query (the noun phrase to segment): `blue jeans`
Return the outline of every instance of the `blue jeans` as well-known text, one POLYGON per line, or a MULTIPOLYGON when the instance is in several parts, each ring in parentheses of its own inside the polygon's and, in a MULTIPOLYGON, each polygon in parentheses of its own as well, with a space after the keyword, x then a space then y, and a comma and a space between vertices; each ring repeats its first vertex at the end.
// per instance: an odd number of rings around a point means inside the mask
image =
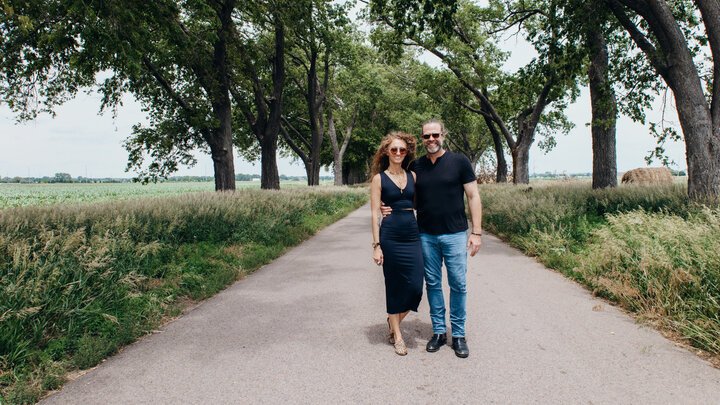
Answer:
POLYGON ((467 239, 467 233, 464 231, 459 233, 435 235, 420 233, 424 262, 424 266, 427 295, 430 307, 430 314, 434 334, 446 334, 445 309, 445 303, 442 288, 442 265, 444 261, 448 276, 448 281, 450 288, 450 320, 453 337, 465 337, 466 305, 467 239))

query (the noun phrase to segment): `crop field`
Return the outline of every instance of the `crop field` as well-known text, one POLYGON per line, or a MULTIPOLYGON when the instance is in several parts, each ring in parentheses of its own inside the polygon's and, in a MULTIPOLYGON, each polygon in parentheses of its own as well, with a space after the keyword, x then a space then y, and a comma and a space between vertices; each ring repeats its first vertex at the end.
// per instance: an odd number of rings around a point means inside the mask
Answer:
MULTIPOLYGON (((0 184, 0 209, 23 206, 42 206, 60 204, 69 204, 154 197, 170 196, 191 193, 214 191, 214 182, 166 182, 162 183, 143 185, 139 183, 115 183, 35 184, 0 184)), ((237 189, 248 188, 260 189, 260 182, 245 181, 236 183, 237 189)), ((281 183, 281 187, 304 185, 304 182, 289 181, 281 183)))

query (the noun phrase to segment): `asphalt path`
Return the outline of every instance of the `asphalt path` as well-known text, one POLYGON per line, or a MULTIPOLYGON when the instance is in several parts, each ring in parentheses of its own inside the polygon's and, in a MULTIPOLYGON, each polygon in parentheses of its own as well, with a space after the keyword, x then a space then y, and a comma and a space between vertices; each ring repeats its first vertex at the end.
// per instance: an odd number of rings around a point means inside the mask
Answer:
POLYGON ((582 288, 490 235, 485 235, 480 253, 469 260, 467 340, 471 355, 465 359, 457 358, 449 345, 434 353, 425 352, 425 345, 432 332, 425 296, 418 313, 411 313, 401 325, 410 354, 398 357, 384 338, 387 330, 382 272, 371 260, 370 206, 366 205, 251 275, 204 302, 175 321, 129 347, 45 399, 46 404, 283 403, 347 403, 600 404, 717 404, 720 392, 720 370, 599 299, 582 288))

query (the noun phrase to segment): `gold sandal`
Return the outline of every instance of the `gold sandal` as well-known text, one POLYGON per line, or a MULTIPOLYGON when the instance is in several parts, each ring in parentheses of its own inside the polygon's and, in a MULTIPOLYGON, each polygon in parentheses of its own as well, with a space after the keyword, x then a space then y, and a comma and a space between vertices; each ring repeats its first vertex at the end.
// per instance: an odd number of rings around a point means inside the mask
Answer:
POLYGON ((394 343, 395 353, 401 356, 407 355, 407 349, 405 343, 403 339, 400 339, 394 343))

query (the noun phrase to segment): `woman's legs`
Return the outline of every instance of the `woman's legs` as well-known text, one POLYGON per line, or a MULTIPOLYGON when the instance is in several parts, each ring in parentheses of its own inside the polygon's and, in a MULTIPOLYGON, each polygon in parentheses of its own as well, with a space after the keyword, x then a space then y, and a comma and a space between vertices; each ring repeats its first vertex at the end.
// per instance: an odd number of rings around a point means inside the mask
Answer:
POLYGON ((407 315, 408 311, 403 313, 393 314, 388 314, 388 320, 389 324, 394 337, 394 343, 395 353, 403 356, 407 354, 407 350, 400 329, 400 323, 405 316, 407 315))
POLYGON ((402 322, 405 317, 406 317, 409 312, 409 310, 403 313, 399 314, 400 318, 399 321, 402 322))
POLYGON ((402 339, 402 336, 399 325, 409 312, 410 311, 406 311, 398 314, 389 314, 389 319, 390 327, 394 335, 396 341, 402 339))
POLYGON ((400 314, 389 314, 389 318, 390 328, 394 336, 394 338, 396 342, 402 339, 402 335, 400 331, 399 325, 400 321, 400 314))

